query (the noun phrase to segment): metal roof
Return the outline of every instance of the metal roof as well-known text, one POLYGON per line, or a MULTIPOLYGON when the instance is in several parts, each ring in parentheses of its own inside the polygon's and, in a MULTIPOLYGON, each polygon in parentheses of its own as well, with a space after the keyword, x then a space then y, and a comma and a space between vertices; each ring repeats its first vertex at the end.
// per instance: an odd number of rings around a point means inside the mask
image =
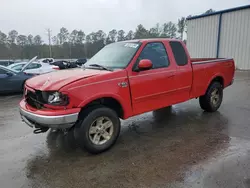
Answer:
POLYGON ((218 11, 211 13, 199 15, 190 17, 191 18, 187 18, 187 20, 191 20, 200 18, 214 15, 226 13, 236 11, 250 8, 250 5, 244 5, 246 6, 237 7, 229 9, 225 9, 225 10, 218 11))

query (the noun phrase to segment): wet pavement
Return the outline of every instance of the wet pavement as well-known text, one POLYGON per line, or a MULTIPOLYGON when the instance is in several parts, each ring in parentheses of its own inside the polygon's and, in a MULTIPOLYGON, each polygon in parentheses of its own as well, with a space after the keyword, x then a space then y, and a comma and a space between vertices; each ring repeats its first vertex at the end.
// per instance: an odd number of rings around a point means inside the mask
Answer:
POLYGON ((231 188, 241 187, 250 188, 250 72, 237 72, 235 83, 224 91, 224 99, 221 107, 217 113, 206 113, 201 110, 197 100, 192 100, 172 107, 141 115, 122 122, 122 130, 119 138, 113 149, 98 155, 91 155, 77 148, 75 144, 68 141, 68 137, 62 133, 52 132, 34 135, 29 127, 21 122, 17 106, 21 95, 0 96, 0 187, 7 188, 31 187, 38 188, 71 188, 105 187, 110 188, 115 187, 163 187, 179 188, 194 187, 214 188, 221 187, 231 188))

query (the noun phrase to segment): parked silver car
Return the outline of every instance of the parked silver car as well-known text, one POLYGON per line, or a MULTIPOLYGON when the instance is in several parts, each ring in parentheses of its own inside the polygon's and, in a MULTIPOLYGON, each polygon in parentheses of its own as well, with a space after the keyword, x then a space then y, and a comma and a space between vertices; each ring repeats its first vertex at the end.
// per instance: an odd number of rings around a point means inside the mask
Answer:
POLYGON ((0 92, 1 94, 5 93, 20 92, 22 91, 26 80, 34 76, 34 74, 25 73, 24 71, 26 67, 36 59, 36 57, 31 60, 30 60, 28 64, 26 64, 20 72, 16 71, 0 65, 0 92))

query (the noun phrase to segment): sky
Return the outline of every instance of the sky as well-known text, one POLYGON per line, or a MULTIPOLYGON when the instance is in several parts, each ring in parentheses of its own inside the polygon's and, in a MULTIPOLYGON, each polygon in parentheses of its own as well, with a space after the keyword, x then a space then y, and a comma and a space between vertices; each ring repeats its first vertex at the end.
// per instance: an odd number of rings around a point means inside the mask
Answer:
POLYGON ((45 42, 47 38, 46 29, 49 28, 52 30, 52 35, 56 35, 61 27, 66 27, 71 32, 73 29, 82 30, 87 34, 93 31, 103 30, 105 33, 113 29, 122 29, 126 31, 134 30, 138 24, 142 24, 147 28, 154 27, 157 22, 161 24, 170 21, 177 23, 178 19, 183 16, 194 15, 200 14, 211 8, 215 10, 221 10, 250 4, 250 0, 1 0, 0 13, 0 31, 7 33, 11 30, 15 29, 20 34, 26 35, 31 34, 33 35, 40 34, 45 42))

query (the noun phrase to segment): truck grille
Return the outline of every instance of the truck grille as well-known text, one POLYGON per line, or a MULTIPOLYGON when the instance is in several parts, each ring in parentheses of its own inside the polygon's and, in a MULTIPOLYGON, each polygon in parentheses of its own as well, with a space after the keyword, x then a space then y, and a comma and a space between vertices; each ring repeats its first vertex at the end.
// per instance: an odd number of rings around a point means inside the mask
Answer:
POLYGON ((44 105, 44 102, 42 98, 42 94, 41 91, 37 91, 33 92, 34 91, 27 90, 25 97, 25 99, 27 103, 28 104, 32 107, 38 109, 42 109, 44 105))

